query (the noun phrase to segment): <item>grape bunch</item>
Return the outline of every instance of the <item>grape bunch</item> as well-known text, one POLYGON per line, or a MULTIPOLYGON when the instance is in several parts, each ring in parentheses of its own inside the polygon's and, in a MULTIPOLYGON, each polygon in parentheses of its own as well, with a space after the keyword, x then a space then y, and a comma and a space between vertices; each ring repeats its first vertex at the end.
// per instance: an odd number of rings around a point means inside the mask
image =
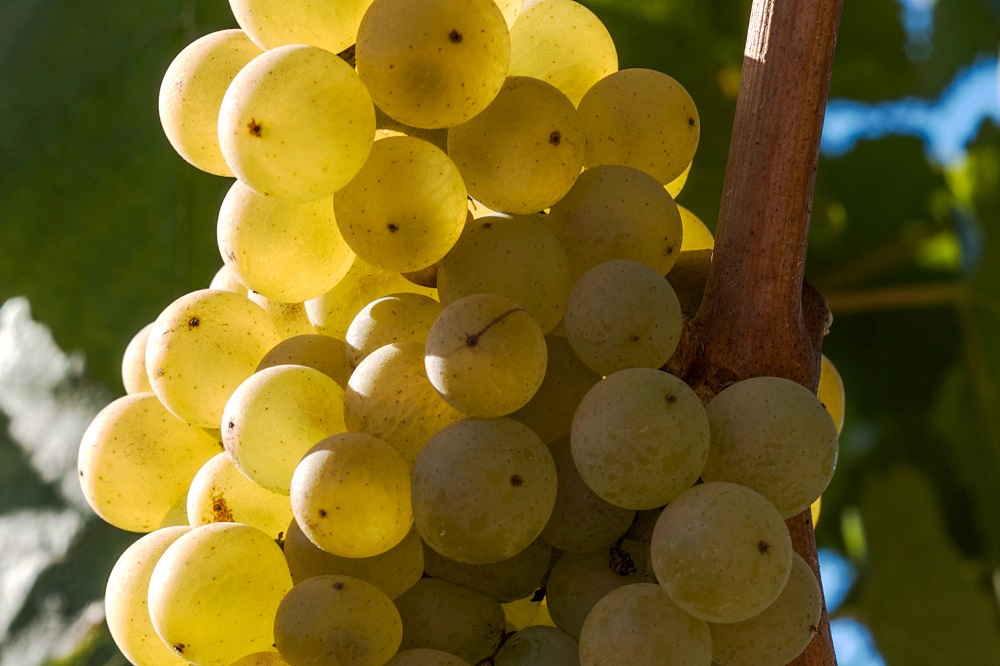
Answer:
POLYGON ((674 202, 687 177, 701 133, 697 109, 683 86, 668 75, 645 69, 619 69, 614 42, 595 14, 573 0, 229 0, 239 28, 208 34, 186 47, 167 69, 158 98, 163 131, 180 156, 202 171, 235 179, 220 208, 216 233, 223 265, 209 286, 174 300, 127 345, 121 369, 127 394, 103 408, 85 433, 79 453, 79 480, 95 513, 121 529, 145 534, 120 557, 107 584, 108 627, 121 650, 136 666, 433 666, 783 665, 802 651, 815 632, 823 604, 817 579, 792 546, 784 521, 815 504, 834 472, 844 389, 825 360, 822 399, 788 379, 758 376, 706 397, 663 369, 676 351, 697 296, 669 274, 682 256, 705 257, 713 239, 703 223, 674 202))

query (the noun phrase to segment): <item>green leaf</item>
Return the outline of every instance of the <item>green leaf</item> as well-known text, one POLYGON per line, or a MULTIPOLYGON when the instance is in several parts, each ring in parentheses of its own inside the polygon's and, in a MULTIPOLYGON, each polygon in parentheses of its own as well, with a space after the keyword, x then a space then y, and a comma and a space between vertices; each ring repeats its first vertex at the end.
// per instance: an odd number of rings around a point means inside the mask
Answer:
POLYGON ((961 664, 965 666, 991 666, 1000 663, 1000 633, 995 610, 981 582, 970 579, 963 572, 964 562, 948 538, 931 485, 925 477, 912 469, 897 468, 884 476, 873 478, 866 488, 861 504, 868 542, 869 563, 857 609, 858 615, 868 626, 887 664, 894 666, 940 666, 944 664, 961 664))

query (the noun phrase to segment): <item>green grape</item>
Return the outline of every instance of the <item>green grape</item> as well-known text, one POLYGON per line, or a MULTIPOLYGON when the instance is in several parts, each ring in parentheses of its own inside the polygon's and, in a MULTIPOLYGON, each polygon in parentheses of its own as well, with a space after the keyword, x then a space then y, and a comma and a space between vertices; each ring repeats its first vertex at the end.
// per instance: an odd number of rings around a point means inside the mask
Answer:
POLYGON ((648 368, 634 368, 620 371, 610 375, 593 387, 583 399, 574 418, 571 436, 572 453, 581 477, 596 494, 615 505, 635 509, 649 509, 664 505, 683 493, 697 480, 709 455, 710 430, 704 407, 695 392, 681 380, 665 372, 648 368))
POLYGON ((243 296, 247 296, 248 290, 246 286, 241 284, 236 278, 229 267, 223 264, 213 277, 208 288, 216 290, 229 291, 239 294, 243 296))
POLYGON ((400 615, 390 598, 376 586, 356 578, 340 575, 324 575, 307 579, 295 585, 282 601, 274 621, 274 635, 276 648, 290 666, 311 666, 317 664, 350 664, 354 666, 382 666, 398 651, 403 631, 400 615))
POLYGON ((430 547, 450 559, 471 564, 487 564, 514 556, 538 537, 552 511, 556 493, 556 470, 548 449, 527 426, 507 418, 485 419, 469 418, 445 426, 427 442, 414 463, 412 482, 414 519, 418 532, 430 547))
POLYGON ((553 329, 563 317, 572 284, 569 260, 559 241, 551 231, 537 220, 527 217, 510 218, 498 215, 478 217, 473 223, 467 224, 458 241, 438 265, 436 283, 442 303, 450 304, 464 297, 482 293, 491 293, 509 298, 527 311, 545 333, 553 329))
POLYGON ((226 405, 221 421, 223 425, 223 444, 237 468, 260 486, 274 492, 288 494, 294 469, 302 457, 320 439, 346 431, 343 403, 344 391, 333 379, 316 369, 296 365, 280 365, 259 371, 240 384, 226 405))
POLYGON ((692 162, 698 144, 700 132, 699 117, 693 100, 685 88, 672 77, 654 70, 636 68, 621 70, 611 74, 594 84, 580 100, 578 107, 586 138, 586 164, 588 168, 604 164, 617 164, 637 168, 652 176, 662 184, 667 185, 679 177, 692 162))
POLYGON ((439 650, 455 655, 473 664, 493 654, 503 635, 505 620, 502 608, 498 602, 479 593, 444 581, 431 578, 423 578, 395 601, 403 623, 403 635, 401 649, 427 648, 439 650))
POLYGON ((287 662, 283 659, 277 651, 273 650, 271 651, 258 652, 243 657, 232 663, 230 666, 289 666, 287 662))
POLYGON ((355 71, 344 60, 323 49, 300 44, 276 47, 255 58, 238 73, 224 96, 219 113, 219 142, 227 163, 238 178, 259 194, 297 202, 320 200, 346 185, 360 170, 371 149, 375 130, 374 109, 370 96, 355 71))
POLYGON ((366 433, 383 439, 399 451, 411 465, 430 437, 446 425, 462 418, 462 414, 442 399, 428 379, 424 365, 424 348, 416 342, 404 342, 383 346, 366 357, 351 376, 344 398, 345 418, 348 429, 366 433))
POLYGON ((826 355, 821 355, 821 368, 817 393, 817 397, 830 414, 836 427, 839 436, 843 428, 845 417, 845 404, 846 400, 844 384, 838 370, 826 355))
POLYGON ((815 575, 802 557, 793 552, 791 569, 788 581, 778 598, 762 612, 744 621, 724 624, 709 624, 713 647, 713 661, 720 666, 783 666, 791 662, 802 653, 817 631, 822 609, 822 599, 820 587, 815 575))
POLYGON ((460 236, 467 214, 467 191, 459 170, 444 152, 426 141, 406 136, 395 136, 378 140, 357 176, 335 194, 334 208, 339 229, 350 248, 369 263, 393 270, 404 272, 425 268, 443 257, 460 236))
POLYGON ((653 532, 651 544, 651 560, 658 580, 672 600, 688 613, 710 622, 738 622, 749 618, 764 610, 778 597, 787 582, 791 565, 791 543, 788 531, 778 511, 761 495, 749 488, 729 482, 708 482, 694 487, 671 502, 660 515, 653 532))
POLYGON ((494 563, 480 564, 468 564, 448 559, 425 544, 424 549, 425 570, 428 576, 446 581, 484 594, 502 603, 516 600, 531 595, 540 587, 547 572, 552 555, 552 547, 539 539, 526 548, 509 558, 494 563))
POLYGON ((385 666, 470 666, 469 662, 455 655, 439 650, 428 648, 415 648, 398 652, 385 666))
POLYGON ((284 544, 284 552, 293 581, 297 583, 314 576, 333 574, 352 576, 366 581, 374 585, 394 599, 411 587, 422 577, 424 569, 423 547, 419 536, 414 529, 410 530, 400 543, 383 553, 368 558, 345 558, 324 551, 311 542, 294 520, 288 526, 284 544))
POLYGON ((342 339, 345 337, 350 324, 363 307, 375 299, 397 293, 420 293, 435 299, 437 290, 419 286, 409 281, 395 271, 374 266, 357 256, 348 272, 338 284, 325 294, 305 302, 307 313, 317 332, 342 339))
POLYGON ((495 294, 475 294, 459 299, 446 306, 431 327, 426 344, 425 364, 429 380, 447 402, 468 416, 493 417, 509 414, 525 405, 536 392, 544 379, 547 355, 544 334, 529 313, 512 300, 495 294))
POLYGON ((153 391, 146 372, 145 357, 145 351, 148 339, 153 326, 152 321, 136 333, 128 344, 123 355, 122 364, 122 375, 123 385, 127 394, 132 394, 153 391))
POLYGON ((682 225, 677 206, 663 187, 649 175, 630 167, 607 165, 585 170, 566 196, 554 205, 544 219, 563 245, 569 257, 574 280, 593 267, 605 261, 616 259, 630 259, 647 264, 662 275, 666 275, 680 254, 682 225))
POLYGON ((153 393, 138 393, 119 398, 103 408, 91 422, 83 435, 78 454, 79 481, 87 502, 102 519, 120 529, 136 532, 148 532, 158 527, 176 502, 184 495, 191 480, 203 464, 219 451, 218 443, 202 429, 186 423, 167 411, 153 393))
POLYGON ((167 69, 160 87, 158 106, 161 125, 171 145, 180 156, 195 167, 212 174, 230 177, 234 175, 224 158, 219 145, 218 126, 219 109, 226 91, 234 78, 243 67, 263 51, 240 30, 230 29, 211 33, 196 40, 181 51, 167 69))
POLYGON ((217 522, 237 522, 254 527, 276 539, 286 528, 292 517, 292 509, 288 496, 270 491, 256 484, 237 469, 226 452, 221 452, 204 464, 192 481, 187 496, 187 514, 190 525, 197 526, 217 522))
POLYGON ((132 544, 119 558, 108 579, 105 596, 105 616, 108 628, 117 646, 129 661, 140 666, 185 666, 188 662, 170 650, 155 632, 150 619, 147 602, 148 585, 153 569, 167 547, 191 529, 186 526, 160 528, 144 536, 132 544))
POLYGON ((289 44, 306 44, 324 49, 337 54, 355 43, 359 24, 372 0, 285 0, 279 3, 269 2, 265 0, 228 0, 236 21, 252 40, 267 50, 289 44))
POLYGON ((296 521, 311 541, 324 550, 343 557, 370 557, 384 553, 401 542, 413 525, 410 495, 410 467, 399 452, 383 440, 363 433, 349 432, 332 436, 322 440, 309 450, 296 466, 291 485, 291 501, 296 521))
POLYGON ((593 606, 607 593, 619 587, 636 583, 656 582, 650 566, 648 545, 625 538, 621 544, 587 553, 566 553, 561 556, 552 569, 546 584, 546 605, 554 625, 578 640, 585 619, 593 606))
POLYGON ((267 351, 280 341, 280 335, 265 311, 245 297, 228 291, 199 290, 178 298, 158 316, 151 330, 146 350, 146 368, 153 390, 168 410, 190 423, 206 428, 217 428, 221 422, 223 411, 230 396, 240 383, 250 376, 267 351))
POLYGON ((303 302, 289 303, 272 300, 252 290, 248 294, 248 299, 258 305, 268 314, 282 339, 286 339, 297 336, 314 334, 315 330, 308 318, 303 302))
POLYGON ((160 557, 150 578, 148 601, 152 623, 158 635, 176 654, 199 666, 224 666, 250 653, 266 650, 274 643, 273 622, 280 602, 293 585, 280 548, 270 537, 255 528, 235 523, 213 523, 195 528, 178 538, 160 557))
POLYGON ((575 283, 567 301, 565 323, 569 343, 579 358, 595 372, 606 375, 628 368, 660 368, 671 358, 680 340, 683 318, 679 301, 673 289, 660 273, 639 261, 621 259, 606 261, 587 271, 575 283))
POLYGON ((549 544, 563 551, 582 553, 610 547, 627 531, 635 516, 635 511, 614 505, 597 496, 581 477, 574 462, 569 437, 565 436, 549 444, 549 449, 553 456, 558 476, 558 488, 554 509, 541 535, 549 544))
POLYGON ((242 182, 235 181, 221 204, 217 227, 217 241, 222 258, 240 283, 270 299, 288 303, 299 302, 319 296, 333 288, 346 274, 354 259, 354 254, 344 240, 337 226, 331 196, 305 203, 287 202, 259 195, 242 182))
POLYGON ((432 129, 413 127, 400 122, 387 115, 376 105, 376 141, 381 139, 396 136, 409 136, 427 141, 446 153, 447 149, 447 128, 436 128, 432 129))
POLYGON ((283 340, 268 352, 257 367, 257 371, 278 365, 299 365, 313 368, 322 372, 336 381, 342 388, 346 388, 348 381, 353 370, 346 360, 344 340, 320 334, 306 334, 296 336, 283 340))
POLYGON ((580 635, 579 652, 581 666, 606 666, 610 664, 628 664, 634 666, 710 666, 712 662, 712 642, 707 623, 687 614, 673 602, 658 585, 647 583, 622 586, 610 592, 597 603, 587 617, 580 635))
POLYGON ((711 426, 712 446, 703 474, 705 481, 729 481, 753 488, 769 500, 786 519, 808 508, 824 491, 833 475, 838 455, 838 438, 835 423, 815 394, 796 382, 779 377, 756 377, 733 384, 713 398, 706 408, 711 426))
POLYGON ((358 71, 376 104, 394 119, 413 127, 428 128, 448 127, 468 120, 483 110, 498 93, 506 77, 510 58, 510 41, 504 16, 493 0, 427 0, 418 4, 407 0, 375 0, 362 20, 358 34, 356 56, 358 71))
POLYGON ((510 76, 529 76, 546 81, 562 91, 574 105, 578 105, 585 92, 595 83, 618 69, 617 52, 612 38, 598 17, 586 7, 572 0, 537 0, 523 10, 510 30, 511 56, 509 72, 510 76))
POLYGON ((710 250, 714 248, 714 238, 712 233, 708 228, 703 221, 686 208, 680 205, 676 205, 680 214, 683 229, 681 251, 689 251, 706 249, 710 250))
POLYGON ((387 296, 374 300, 363 308, 353 320, 346 334, 346 351, 349 364, 356 369, 363 359, 380 347, 394 343, 411 342, 424 345, 432 323, 444 308, 440 303, 425 295, 412 293, 402 293, 387 296))
POLYGON ((566 338, 554 335, 546 335, 547 365, 542 384, 528 403, 509 416, 532 428, 547 444, 570 434, 573 416, 580 402, 591 387, 601 380, 601 376, 586 366, 575 354, 566 338))
POLYGON ((448 153, 457 166, 468 187, 469 195, 494 210, 520 214, 535 213, 551 206, 569 191, 583 168, 586 141, 583 126, 573 105, 562 92, 550 84, 535 78, 516 76, 507 79, 499 93, 486 109, 468 121, 450 128, 448 132, 448 153))
POLYGON ((494 660, 495 666, 580 666, 578 642, 556 627, 542 626, 530 626, 518 631, 504 642, 494 660))

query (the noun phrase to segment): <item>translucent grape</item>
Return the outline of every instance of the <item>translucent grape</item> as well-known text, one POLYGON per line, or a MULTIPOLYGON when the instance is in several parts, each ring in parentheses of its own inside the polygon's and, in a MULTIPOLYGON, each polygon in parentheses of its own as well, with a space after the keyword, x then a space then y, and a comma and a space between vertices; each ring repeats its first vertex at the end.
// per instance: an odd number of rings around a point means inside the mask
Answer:
POLYGON ((105 616, 108 628, 118 648, 131 662, 145 666, 185 666, 188 662, 173 652, 157 635, 151 623, 147 602, 148 585, 153 569, 167 547, 191 529, 186 526, 159 529, 144 536, 135 542, 119 557, 108 579, 105 596, 105 616))
POLYGON ((426 344, 425 364, 429 380, 450 405, 470 416, 493 417, 508 414, 525 405, 538 389, 544 378, 547 356, 544 335, 535 320, 518 304, 505 297, 493 294, 474 294, 460 299, 446 306, 431 327, 426 344))
POLYGON ((634 368, 613 373, 593 387, 583 399, 574 418, 571 436, 572 453, 581 477, 596 494, 615 505, 635 509, 649 509, 666 504, 688 489, 698 479, 709 453, 709 423, 700 399, 682 380, 662 371, 646 368, 634 368))
POLYGON ((374 109, 370 96, 355 71, 344 60, 325 50, 307 45, 289 45, 276 47, 255 58, 237 74, 225 95, 219 113, 219 142, 226 162, 236 176, 259 194, 294 201, 312 201, 326 197, 342 187, 357 174, 371 150, 375 128, 374 109))
POLYGON ((268 2, 264 0, 230 0, 229 4, 236 20, 251 39, 265 49, 269 49, 288 44, 309 44, 337 54, 356 42, 359 23, 372 0, 338 0, 319 2, 312 0, 288 0, 278 3, 268 2))
POLYGON ((331 196, 305 203, 287 202, 259 195, 240 181, 235 181, 221 204, 217 228, 217 241, 222 258, 240 283, 270 299, 287 303, 301 302, 321 295, 335 286, 349 270, 355 255, 346 244, 337 226, 331 196))
POLYGON ((145 357, 145 349, 153 325, 151 321, 136 333, 128 344, 123 355, 122 364, 122 375, 123 385, 127 394, 132 394, 144 392, 153 392, 146 372, 145 357))
POLYGON ((548 444, 570 433, 573 415, 584 396, 602 377, 586 366, 575 354, 566 338, 554 335, 546 335, 547 361, 545 376, 541 385, 529 402, 522 408, 512 413, 510 417, 528 425, 548 444))
POLYGON ((343 408, 343 389, 330 377, 312 368, 294 365, 283 365, 261 370, 250 377, 238 387, 227 404, 222 419, 224 445, 235 465, 254 482, 274 492, 288 494, 295 467, 304 454, 317 442, 325 437, 346 431, 343 408))
POLYGON ((742 622, 708 625, 712 635, 713 651, 713 662, 721 666, 784 666, 801 654, 817 631, 822 609, 821 591, 815 575, 801 556, 793 552, 791 569, 788 581, 778 598, 762 612, 742 622))
POLYGON ((785 519, 806 509, 826 488, 833 475, 838 455, 838 438, 834 422, 816 395, 796 382, 779 377, 756 377, 733 384, 710 401, 707 408, 712 434, 712 447, 703 474, 706 481, 729 481, 753 488, 773 503, 785 519))
POLYGON ((688 166, 682 171, 680 175, 664 186, 672 198, 676 199, 685 186, 689 176, 692 164, 688 164, 688 166))
POLYGON ((201 466, 219 451, 218 443, 202 429, 184 422, 166 410, 152 393, 139 393, 122 397, 110 403, 97 414, 84 433, 78 453, 79 481, 87 502, 102 519, 121 529, 137 532, 148 532, 158 527, 175 503, 184 496, 189 484, 201 466))
POLYGON ((603 164, 619 164, 640 169, 666 185, 677 179, 692 162, 700 136, 699 116, 693 100, 685 88, 673 78, 656 70, 635 68, 615 72, 595 83, 580 100, 578 108, 586 136, 586 164, 588 168, 603 164))
POLYGON ((701 250, 706 249, 710 250, 714 248, 714 236, 703 221, 686 208, 680 205, 676 205, 680 214, 683 230, 681 249, 683 251, 701 250))
POLYGON ((160 121, 166 136, 176 152, 189 163, 206 172, 222 176, 234 175, 221 153, 218 132, 219 109, 227 89, 238 72, 262 51, 242 30, 231 29, 214 32, 197 39, 182 50, 170 64, 161 83, 158 105, 160 121))
POLYGON ((412 293, 392 294, 375 300, 363 308, 353 320, 346 334, 346 351, 349 364, 356 368, 365 357, 380 347, 391 343, 410 342, 424 345, 432 323, 444 307, 438 302, 425 295, 412 293))
POLYGON ((301 335, 309 335, 314 334, 315 330, 308 318, 303 303, 288 303, 271 300, 254 291, 248 291, 248 299, 265 310, 283 340, 301 335))
POLYGON ((710 666, 712 662, 712 643, 707 623, 689 615, 675 605, 658 585, 647 583, 624 586, 610 592, 594 606, 582 628, 580 639, 580 666, 605 666, 609 664, 627 664, 635 666, 660 666, 667 664, 682 666, 710 666))
POLYGON ((651 544, 651 560, 658 580, 672 600, 688 613, 711 622, 736 622, 748 619, 767 608, 779 595, 787 582, 791 565, 791 543, 788 531, 779 513, 764 497, 749 488, 728 482, 711 482, 696 486, 671 502, 660 515, 653 532, 651 544))
POLYGON ((838 370, 826 355, 821 355, 821 366, 817 397, 830 414, 836 427, 838 435, 842 432, 845 418, 845 404, 846 400, 844 384, 838 370))
POLYGON ((424 350, 421 344, 404 342, 383 346, 364 359, 351 377, 345 396, 345 420, 350 430, 362 432, 384 439, 401 453, 408 463, 412 463, 429 438, 446 425, 462 418, 461 414, 441 398, 428 379, 424 365, 424 350))
POLYGON ((257 371, 277 365, 300 365, 317 369, 336 381, 342 388, 346 388, 352 369, 346 359, 344 340, 320 334, 306 334, 285 339, 271 349, 260 362, 257 371))
POLYGON ((417 270, 429 266, 444 256, 460 236, 467 214, 467 191, 459 170, 442 150, 423 140, 405 136, 397 136, 377 140, 360 173, 334 195, 334 209, 340 230, 351 249, 369 263, 402 272, 417 270))
POLYGON ((293 585, 281 550, 272 539, 255 528, 235 523, 214 523, 192 529, 169 546, 157 563, 150 578, 148 604, 153 625, 161 639, 179 656, 201 666, 224 666, 248 654, 268 649, 274 642, 273 624, 278 605, 293 585))
POLYGON ((502 637, 505 624, 503 612, 499 603, 479 593, 434 578, 423 578, 395 601, 403 623, 403 635, 401 649, 428 648, 439 650, 453 654, 473 664, 493 654, 502 637))
POLYGON ((291 485, 291 501, 296 521, 311 541, 328 552, 345 557, 371 557, 385 552, 402 541, 412 527, 412 511, 410 497, 410 467, 399 452, 383 440, 363 433, 350 432, 332 436, 322 440, 309 450, 296 466, 291 485))
POLYGON ((237 280, 229 266, 223 264, 210 281, 209 288, 217 290, 229 291, 239 294, 243 296, 247 296, 248 291, 246 286, 242 284, 237 280))
POLYGON ((187 497, 187 514, 189 523, 194 527, 215 522, 236 522, 253 526, 275 539, 285 531, 292 516, 292 509, 288 496, 267 490, 250 480, 235 467, 226 452, 221 452, 204 464, 192 481, 187 497))
POLYGON ((511 56, 509 72, 510 76, 529 76, 546 81, 562 91, 574 105, 578 104, 586 91, 598 81, 617 70, 618 66, 617 52, 612 38, 598 17, 586 7, 572 0, 539 0, 523 10, 510 31, 511 56))
POLYGON ((468 121, 450 128, 448 134, 448 153, 458 167, 472 197, 495 210, 520 214, 535 213, 551 206, 569 191, 582 170, 586 141, 583 127, 573 105, 562 92, 550 84, 535 78, 516 76, 507 79, 499 93, 486 109, 468 121))
POLYGON ((421 578, 424 570, 423 547, 418 534, 412 528, 398 545, 381 554, 366 558, 344 558, 322 550, 312 543, 294 520, 289 524, 284 543, 284 553, 294 582, 298 583, 310 577, 331 574, 346 575, 361 579, 373 584, 394 599, 411 587, 421 578))
POLYGON ((587 169, 578 179, 569 193, 552 207, 545 221, 556 234, 569 256, 574 280, 601 262, 614 259, 630 259, 647 264, 662 275, 666 275, 680 254, 682 225, 677 206, 663 187, 651 176, 630 167, 610 165, 587 169))
POLYGON ((232 663, 230 666, 289 666, 287 662, 283 659, 277 651, 272 650, 270 651, 258 652, 243 657, 232 663))
POLYGON ((432 297, 436 297, 436 290, 419 286, 409 281, 395 271, 374 266, 357 257, 346 275, 335 287, 321 296, 308 300, 305 304, 308 316, 319 333, 343 339, 350 324, 363 307, 375 299, 392 294, 405 292, 419 293, 432 297))
POLYGON ((544 664, 548 666, 579 666, 579 648, 576 640, 557 628, 546 626, 530 626, 517 632, 505 641, 495 658, 494 666, 532 666, 538 664, 544 664))
POLYGON ((318 663, 349 664, 356 666, 383 666, 399 649, 403 629, 399 613, 390 598, 374 585, 349 576, 325 575, 307 579, 297 584, 282 601, 274 620, 275 647, 290 666, 310 666, 318 663))
POLYGON ((526 548, 509 558, 494 563, 480 564, 467 564, 448 559, 425 545, 424 556, 426 573, 433 578, 441 579, 484 594, 500 602, 508 602, 532 595, 540 586, 549 566, 553 549, 545 542, 537 540, 526 548))
POLYGON ((428 648, 415 648, 398 652, 385 666, 470 666, 469 662, 455 655, 439 650, 428 648))
POLYGON ((581 360, 598 374, 607 375, 626 368, 658 368, 664 365, 674 353, 681 336, 683 317, 679 301, 673 289, 660 273, 644 264, 633 260, 622 259, 603 262, 588 271, 575 282, 566 305, 565 326, 570 345, 581 360))
POLYGON ((465 419, 446 426, 431 438, 417 457, 413 470, 412 487, 414 518, 418 532, 429 546, 449 559, 472 564, 496 562, 514 556, 537 538, 551 513, 556 493, 556 470, 548 449, 528 427, 510 419, 465 419))
POLYGON ((542 537, 553 546, 564 551, 583 553, 610 547, 625 533, 635 516, 635 511, 614 505, 604 500, 594 493, 581 477, 574 462, 568 435, 548 444, 555 463, 558 477, 558 488, 556 500, 551 516, 542 532, 542 537))
POLYGON ((376 104, 394 119, 411 126, 425 128, 448 127, 472 118, 489 104, 503 85, 510 60, 510 41, 504 16, 493 0, 428 0, 419 4, 407 0, 375 0, 360 24, 356 50, 357 67, 376 104))
POLYGON ((178 298, 158 316, 150 333, 146 351, 146 369, 154 392, 169 410, 190 423, 207 428, 219 428, 226 402, 240 383, 251 375, 262 358, 281 339, 276 328, 264 310, 244 297, 228 291, 199 290, 178 298))
POLYGON ((439 263, 436 283, 442 303, 449 304, 472 294, 489 293, 507 297, 526 310, 535 320, 543 332, 551 331, 562 319, 572 284, 569 259, 556 236, 536 218, 492 215, 480 217, 466 226, 456 244, 439 263))

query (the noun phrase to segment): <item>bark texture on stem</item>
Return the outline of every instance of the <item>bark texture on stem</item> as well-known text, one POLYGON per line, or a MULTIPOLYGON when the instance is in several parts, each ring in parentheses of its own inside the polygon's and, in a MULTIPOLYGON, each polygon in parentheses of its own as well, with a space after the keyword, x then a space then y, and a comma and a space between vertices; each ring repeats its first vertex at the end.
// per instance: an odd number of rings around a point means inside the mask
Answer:
MULTIPOLYGON (((821 342, 830 317, 823 296, 804 281, 804 265, 819 145, 843 0, 753 0, 741 82, 714 251, 707 278, 706 291, 686 337, 689 358, 697 359, 683 373, 711 395, 736 380, 765 375, 787 377, 815 390, 818 382, 821 342)), ((825 609, 818 633, 804 654, 793 663, 797 666, 836 666, 825 609)), ((788 521, 794 547, 818 573, 814 532, 807 512, 788 521)))

